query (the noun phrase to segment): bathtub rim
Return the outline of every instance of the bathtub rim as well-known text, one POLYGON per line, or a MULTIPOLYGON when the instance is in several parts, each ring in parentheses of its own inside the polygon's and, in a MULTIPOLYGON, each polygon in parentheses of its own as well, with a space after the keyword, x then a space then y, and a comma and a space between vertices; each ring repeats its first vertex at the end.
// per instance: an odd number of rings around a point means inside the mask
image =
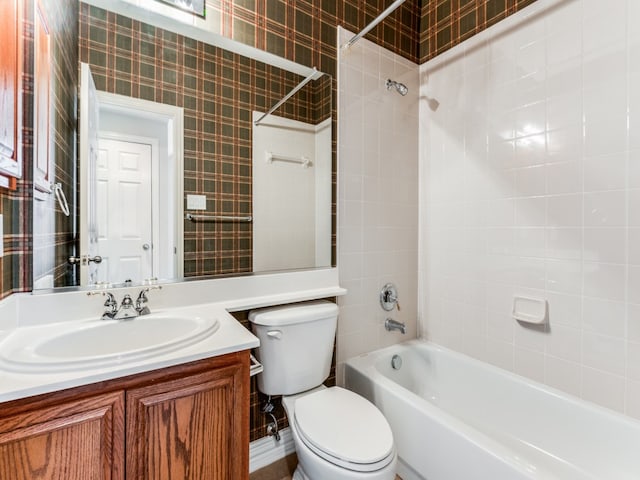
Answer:
MULTIPOLYGON (((497 374, 519 383, 523 383, 527 386, 541 392, 570 401, 573 405, 578 405, 611 418, 614 421, 634 424, 640 429, 640 420, 620 412, 579 397, 573 394, 528 378, 513 372, 441 345, 429 340, 416 338, 352 357, 345 361, 344 365, 355 366, 357 370, 365 371, 370 366, 374 372, 392 385, 398 385, 376 369, 375 365, 370 360, 371 356, 378 359, 388 352, 392 351, 397 348, 408 348, 413 345, 425 346, 433 351, 439 351, 458 359, 472 363, 483 369, 497 374)), ((400 385, 400 387, 409 392, 418 399, 426 400, 400 385)), ((452 419, 456 417, 451 415, 452 419)))
MULTIPOLYGON (((571 394, 528 378, 427 340, 418 338, 410 340, 356 356, 345 361, 345 387, 349 388, 348 382, 349 369, 353 369, 363 375, 370 378, 371 382, 393 395, 398 389, 402 389, 402 401, 406 402, 412 407, 425 411, 432 421, 442 427, 456 430, 464 439, 487 454, 506 463, 520 473, 533 479, 546 478, 538 476, 543 472, 534 473, 530 467, 540 466, 531 462, 523 463, 512 449, 492 437, 487 433, 467 423, 389 378, 379 370, 376 365, 385 356, 389 359, 395 353, 400 353, 404 350, 416 347, 449 355, 454 359, 469 363, 490 373, 498 375, 508 380, 523 384, 523 388, 531 388, 544 394, 548 394, 565 402, 569 402, 570 406, 579 406, 588 412, 601 416, 605 421, 640 428, 640 420, 583 399, 571 394)), ((600 478, 584 470, 584 465, 577 465, 555 456, 558 461, 570 466, 574 470, 584 475, 585 479, 596 479, 600 478)), ((410 465, 399 452, 399 459, 410 465)))

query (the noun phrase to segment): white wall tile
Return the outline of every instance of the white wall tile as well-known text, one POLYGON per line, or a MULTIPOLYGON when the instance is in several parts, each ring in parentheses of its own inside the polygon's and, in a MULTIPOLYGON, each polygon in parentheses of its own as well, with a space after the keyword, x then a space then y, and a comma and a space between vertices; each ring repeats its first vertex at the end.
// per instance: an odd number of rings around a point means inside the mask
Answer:
POLYGON ((584 228, 584 245, 583 243, 584 252, 583 259, 588 261, 619 264, 626 263, 626 254, 627 228, 584 228))
POLYGON ((625 352, 625 344, 624 340, 597 334, 591 332, 585 331, 582 336, 582 347, 583 363, 590 367, 617 375, 623 376, 625 373, 625 365, 626 361, 625 352))
POLYGON ((567 195, 550 196, 546 198, 547 213, 546 220, 546 225, 557 227, 583 227, 583 198, 582 194, 573 194, 567 195))
POLYGON ((640 382, 632 381, 627 381, 626 389, 625 404, 625 413, 630 416, 635 418, 640 419, 640 382))
POLYGON ((579 363, 570 362, 550 356, 545 356, 545 378, 544 382, 550 386, 576 396, 580 396, 582 383, 581 372, 581 367, 579 363))
POLYGON ((422 270, 427 279, 419 294, 422 303, 440 305, 444 308, 425 308, 422 327, 431 339, 573 394, 640 418, 640 297, 640 90, 640 34, 631 15, 640 14, 640 1, 579 0, 559 3, 532 21, 523 21, 507 32, 476 46, 473 39, 457 47, 459 54, 433 72, 430 61, 421 67, 421 79, 436 79, 421 87, 441 104, 437 112, 422 110, 420 120, 421 198, 419 246, 422 270), (514 293, 548 300, 549 326, 538 330, 521 326, 510 316, 514 293), (477 285, 473 310, 465 301, 471 284, 477 285), (465 60, 463 52, 472 47, 476 57, 465 60))
POLYGON ((545 377, 544 364, 544 354, 540 352, 516 347, 514 353, 514 372, 540 382, 544 382, 545 377))
POLYGON ((584 227, 622 227, 626 226, 626 192, 622 191, 606 191, 608 192, 584 193, 584 227))
POLYGON ((581 279, 582 275, 582 265, 580 261, 576 260, 558 260, 548 259, 546 262, 546 287, 548 291, 566 294, 580 294, 582 291, 581 279))
POLYGON ((625 338, 627 321, 626 304, 623 302, 613 302, 595 298, 583 297, 583 325, 584 329, 605 335, 621 338, 625 338))
POLYGON ((340 299, 340 314, 337 339, 338 364, 350 357, 417 336, 417 330, 418 192, 418 67, 364 39, 346 52, 340 50, 339 69, 339 192, 338 263, 341 283, 349 293, 340 299), (389 315, 407 324, 408 335, 389 334, 383 327, 385 315, 378 303, 379 290, 388 281, 395 283, 398 288, 402 310, 389 315), (410 90, 406 98, 387 90, 384 83, 388 77, 406 83, 410 90))
POLYGON ((612 409, 624 412, 625 391, 625 378, 587 367, 583 367, 582 372, 582 390, 581 394, 582 398, 612 409))
POLYGON ((584 295, 586 296, 618 301, 626 301, 626 266, 598 263, 584 262, 583 267, 583 271, 584 295))
POLYGON ((562 161, 546 164, 547 182, 546 193, 551 195, 562 194, 581 193, 583 184, 583 162, 580 159, 576 160, 562 161))
POLYGON ((581 329, 562 325, 551 325, 549 335, 545 336, 546 343, 545 350, 547 354, 564 360, 579 363, 582 361, 582 333, 581 329))
POLYGON ((488 337, 486 342, 487 346, 487 362, 504 369, 511 371, 514 369, 514 347, 512 343, 494 340, 488 337))
POLYGON ((627 153, 623 151, 617 153, 595 157, 587 157, 584 161, 584 187, 585 191, 609 190, 624 189, 626 185, 627 165, 627 153))

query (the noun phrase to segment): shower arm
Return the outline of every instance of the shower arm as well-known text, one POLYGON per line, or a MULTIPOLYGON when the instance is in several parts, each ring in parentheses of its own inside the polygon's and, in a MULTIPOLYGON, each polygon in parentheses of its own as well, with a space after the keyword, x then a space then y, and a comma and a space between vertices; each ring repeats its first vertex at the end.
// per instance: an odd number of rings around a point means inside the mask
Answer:
POLYGON ((313 67, 312 72, 294 88, 284 97, 278 102, 268 111, 261 116, 258 120, 254 121, 254 125, 257 126, 268 116, 276 110, 290 98, 294 95, 308 83, 315 78, 318 73, 317 67, 313 67))

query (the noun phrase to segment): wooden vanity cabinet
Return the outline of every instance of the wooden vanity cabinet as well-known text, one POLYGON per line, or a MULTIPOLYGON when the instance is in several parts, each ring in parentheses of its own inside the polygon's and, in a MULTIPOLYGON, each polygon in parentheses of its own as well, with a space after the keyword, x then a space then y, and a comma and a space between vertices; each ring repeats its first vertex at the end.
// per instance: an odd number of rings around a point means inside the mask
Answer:
POLYGON ((242 479, 248 476, 248 462, 240 461, 248 447, 248 397, 248 370, 242 379, 242 370, 236 365, 226 367, 179 379, 128 390, 126 396, 127 424, 127 452, 126 467, 127 477, 143 480, 178 479, 242 479), (238 394, 245 391, 243 400, 238 394))
POLYGON ((17 401, 0 404, 0 480, 150 479, 237 480, 248 479, 249 450, 249 354, 245 351, 146 373, 17 401))
POLYGON ((124 416, 124 392, 113 392, 72 402, 38 408, 6 417, 0 418, 0 478, 10 480, 62 479, 69 480, 106 479, 124 479, 123 458, 124 436, 123 420, 124 416))

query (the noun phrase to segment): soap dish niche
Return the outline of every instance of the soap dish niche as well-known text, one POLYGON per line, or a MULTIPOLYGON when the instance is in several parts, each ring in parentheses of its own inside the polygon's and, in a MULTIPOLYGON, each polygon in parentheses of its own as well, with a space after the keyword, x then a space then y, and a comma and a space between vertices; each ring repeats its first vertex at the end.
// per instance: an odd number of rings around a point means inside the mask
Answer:
POLYGON ((514 296, 513 301, 513 310, 512 314, 513 318, 519 322, 534 325, 543 325, 548 323, 548 302, 544 299, 520 296, 514 296))

